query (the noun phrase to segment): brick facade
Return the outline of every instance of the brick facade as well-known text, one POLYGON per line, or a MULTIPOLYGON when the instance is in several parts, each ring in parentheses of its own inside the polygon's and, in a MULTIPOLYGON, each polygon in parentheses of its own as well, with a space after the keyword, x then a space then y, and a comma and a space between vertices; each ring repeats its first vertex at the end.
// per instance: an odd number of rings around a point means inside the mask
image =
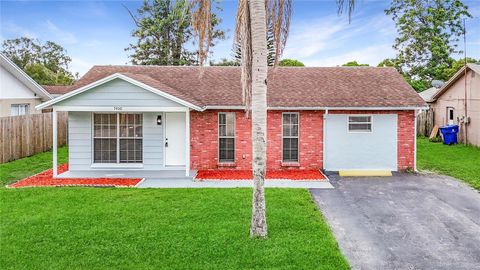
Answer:
MULTIPOLYGON (((218 112, 229 112, 229 110, 208 110, 203 112, 192 111, 190 117, 191 157, 191 169, 235 169, 244 170, 251 169, 252 150, 251 145, 251 120, 245 118, 245 114, 242 110, 231 111, 236 113, 235 164, 218 164, 218 112)), ((323 117, 324 111, 299 111, 299 132, 300 140, 298 164, 282 164, 282 111, 269 111, 267 119, 267 169, 323 169, 323 117)), ((397 156, 398 170, 405 170, 414 167, 414 124, 415 118, 414 111, 332 111, 328 113, 389 114, 394 113, 398 114, 398 147, 397 156)))

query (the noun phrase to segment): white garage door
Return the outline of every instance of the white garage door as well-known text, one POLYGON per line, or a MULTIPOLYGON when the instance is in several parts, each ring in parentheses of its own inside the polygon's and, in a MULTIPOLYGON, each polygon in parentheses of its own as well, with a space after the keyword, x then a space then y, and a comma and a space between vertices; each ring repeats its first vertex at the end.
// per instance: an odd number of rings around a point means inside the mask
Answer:
POLYGON ((329 114, 325 116, 325 151, 324 155, 325 163, 324 168, 329 171, 350 170, 354 169, 359 170, 367 169, 378 170, 397 170, 397 114, 350 115, 342 114, 329 114))

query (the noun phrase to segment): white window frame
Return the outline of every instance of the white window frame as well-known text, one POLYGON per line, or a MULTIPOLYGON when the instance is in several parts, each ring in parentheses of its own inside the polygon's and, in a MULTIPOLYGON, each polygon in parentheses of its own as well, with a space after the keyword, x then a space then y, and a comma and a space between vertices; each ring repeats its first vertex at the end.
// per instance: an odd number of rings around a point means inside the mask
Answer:
POLYGON ((347 115, 346 124, 347 132, 350 133, 363 133, 361 134, 369 133, 373 133, 373 115, 365 114, 349 114, 351 115, 347 115), (353 123, 354 125, 357 124, 370 124, 370 130, 350 130, 350 117, 370 117, 370 121, 368 122, 357 122, 353 123))
POLYGON ((282 112, 281 125, 281 149, 281 153, 282 163, 299 163, 300 161, 300 113, 298 112, 282 112), (284 158, 283 154, 284 144, 284 138, 296 138, 297 140, 297 161, 285 161, 284 158), (283 131, 283 119, 285 114, 293 114, 297 115, 297 122, 298 120, 297 127, 297 136, 284 136, 283 131))
MULTIPOLYGON (((217 153, 218 157, 218 163, 228 164, 231 163, 235 163, 236 161, 236 113, 234 112, 219 112, 217 116, 217 120, 218 138, 217 143, 218 141, 218 149, 217 153), (220 139, 233 139, 233 160, 231 161, 222 161, 220 158, 220 139), (220 133, 220 115, 227 115, 229 114, 233 114, 233 136, 221 136, 220 133)), ((227 122, 225 122, 225 126, 227 126, 227 122)))
POLYGON ((10 115, 13 116, 18 116, 27 115, 29 114, 29 110, 30 104, 28 103, 21 103, 19 104, 11 104, 10 109, 10 115), (19 114, 19 111, 20 107, 23 107, 25 113, 23 114, 19 114), (17 113, 16 114, 12 114, 12 109, 13 109, 15 108, 17 113))
MULTIPOLYGON (((143 113, 139 112, 118 112, 114 113, 110 112, 100 112, 98 113, 92 113, 91 117, 92 125, 92 134, 91 139, 92 143, 91 150, 92 148, 91 161, 91 167, 95 168, 110 167, 130 167, 139 168, 143 167, 144 157, 144 132, 143 113), (134 137, 136 139, 142 139, 142 162, 136 163, 120 163, 120 139, 131 139, 132 137, 120 137, 120 114, 139 114, 142 120, 142 137, 134 137), (104 137, 95 137, 95 124, 94 120, 95 114, 115 114, 117 121, 116 137, 115 138, 117 143, 116 146, 116 163, 95 163, 95 139, 101 139, 104 137)), ((108 137, 104 138, 113 139, 108 137)))

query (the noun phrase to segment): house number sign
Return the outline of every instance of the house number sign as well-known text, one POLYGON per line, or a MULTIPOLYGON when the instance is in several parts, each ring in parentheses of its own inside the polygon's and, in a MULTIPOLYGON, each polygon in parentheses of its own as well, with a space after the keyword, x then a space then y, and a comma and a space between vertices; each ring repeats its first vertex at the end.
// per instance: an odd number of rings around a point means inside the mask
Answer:
POLYGON ((116 111, 122 111, 123 109, 124 108, 120 106, 117 106, 113 107, 113 110, 116 111))

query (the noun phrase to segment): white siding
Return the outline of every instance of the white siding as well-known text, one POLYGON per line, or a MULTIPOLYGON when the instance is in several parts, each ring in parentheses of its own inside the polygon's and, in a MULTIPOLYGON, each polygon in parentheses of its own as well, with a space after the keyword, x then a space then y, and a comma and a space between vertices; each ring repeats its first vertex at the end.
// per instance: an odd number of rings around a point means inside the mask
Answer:
POLYGON ((0 66, 0 99, 31 99, 36 98, 40 99, 40 97, 37 97, 34 92, 29 89, 29 88, 13 75, 2 66, 0 66))
POLYGON ((381 169, 397 171, 397 114, 372 114, 372 133, 348 132, 348 115, 344 114, 330 114, 325 116, 325 169, 332 171, 355 169, 381 169))
MULTIPOLYGON (((91 166, 93 161, 92 154, 93 149, 92 142, 92 112, 69 112, 69 168, 71 171, 82 170, 92 170, 91 166)), ((163 165, 163 140, 163 125, 157 125, 156 121, 158 115, 162 115, 162 113, 148 112, 150 113, 143 113, 143 170, 155 170, 162 169, 163 165)))
POLYGON ((158 115, 162 115, 162 118, 165 119, 163 113, 143 113, 143 155, 144 162, 143 160, 145 170, 157 170, 163 168, 164 146, 164 140, 163 125, 157 125, 156 121, 158 115))
POLYGON ((92 112, 68 112, 68 127, 69 155, 69 170, 75 171, 76 170, 88 170, 91 168, 92 154, 92 112))
POLYGON ((99 86, 60 102, 55 105, 62 106, 80 106, 93 107, 104 106, 108 107, 115 106, 143 107, 147 106, 158 107, 184 107, 184 106, 144 89, 120 79, 116 79, 99 86))

